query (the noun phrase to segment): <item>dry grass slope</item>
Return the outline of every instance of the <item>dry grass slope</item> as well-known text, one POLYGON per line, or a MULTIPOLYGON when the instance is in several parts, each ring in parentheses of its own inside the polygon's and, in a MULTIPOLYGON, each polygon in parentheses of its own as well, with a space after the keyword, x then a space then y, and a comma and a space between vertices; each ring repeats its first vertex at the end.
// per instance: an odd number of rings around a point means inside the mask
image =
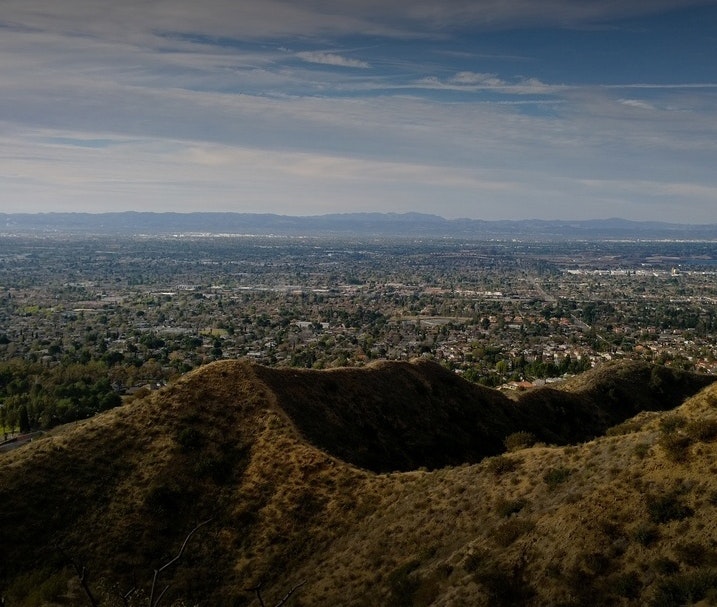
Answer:
POLYGON ((0 458, 0 589, 5 588, 9 605, 83 604, 67 557, 85 563, 96 592, 109 604, 119 604, 110 591, 148 585, 152 569, 168 560, 198 521, 213 519, 193 537, 186 555, 164 578, 170 585, 169 600, 184 599, 205 605, 257 605, 249 588, 261 582, 265 599, 273 604, 295 583, 306 582, 291 598, 292 606, 445 605, 676 605, 717 597, 717 387, 708 379, 644 366, 608 368, 578 379, 562 389, 531 393, 516 400, 470 384, 432 363, 384 363, 368 368, 320 372, 266 369, 241 361, 223 361, 198 370, 145 399, 56 432, 0 458), (582 441, 561 447, 536 446, 501 455, 503 438, 515 431, 529 431, 551 442, 582 441), (618 422, 608 436, 592 438, 618 422))

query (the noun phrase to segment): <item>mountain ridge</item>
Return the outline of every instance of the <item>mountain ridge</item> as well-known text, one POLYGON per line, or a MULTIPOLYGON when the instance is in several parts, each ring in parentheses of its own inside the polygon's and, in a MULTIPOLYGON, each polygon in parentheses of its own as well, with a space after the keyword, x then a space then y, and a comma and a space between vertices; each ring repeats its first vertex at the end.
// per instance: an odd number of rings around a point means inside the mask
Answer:
POLYGON ((569 391, 547 387, 523 392, 512 398, 499 391, 464 381, 454 373, 429 360, 419 359, 409 362, 380 362, 363 368, 327 370, 274 369, 257 365, 253 370, 272 394, 281 410, 287 414, 298 431, 314 445, 351 464, 377 472, 404 471, 476 462, 503 452, 505 437, 516 432, 529 432, 541 441, 561 445, 589 440, 642 411, 672 409, 698 390, 715 381, 712 377, 685 373, 636 361, 624 361, 587 372, 581 380, 566 384, 569 391), (635 391, 634 381, 644 387, 635 391), (410 436, 411 444, 402 444, 410 436))
POLYGON ((507 453, 501 445, 506 432, 525 432, 530 426, 485 421, 488 432, 466 429, 467 417, 458 421, 470 439, 497 433, 490 456, 471 452, 454 466, 429 458, 453 437, 453 417, 463 407, 492 416, 496 407, 506 407, 521 422, 535 418, 519 409, 534 409, 542 419, 557 390, 528 392, 513 400, 465 381, 430 361, 379 363, 366 368, 319 371, 265 368, 247 361, 220 361, 195 370, 146 398, 51 432, 45 437, 0 457, 0 541, 5 557, 0 565, 0 584, 12 604, 86 604, 71 562, 85 566, 93 589, 106 605, 118 604, 115 589, 147 588, 154 569, 171 560, 196 524, 209 521, 190 538, 185 555, 161 579, 169 586, 168 603, 181 598, 199 605, 257 605, 257 597, 246 589, 260 585, 267 600, 276 601, 294 587, 292 605, 579 605, 578 590, 593 589, 593 604, 625 604, 632 592, 639 601, 656 593, 640 536, 655 537, 649 550, 674 560, 678 542, 715 533, 710 494, 717 486, 705 472, 715 454, 712 438, 717 435, 717 385, 715 379, 642 364, 614 364, 567 382, 553 413, 558 435, 576 407, 602 407, 602 413, 587 416, 599 434, 612 421, 624 421, 616 433, 560 447, 539 445, 507 453), (429 429, 435 438, 434 450, 398 450, 377 473, 342 458, 337 446, 360 453, 340 431, 359 421, 373 429, 360 435, 376 449, 395 440, 423 447, 429 429), (644 497, 673 496, 696 523, 688 530, 670 518, 653 522, 644 497), (681 448, 664 442, 668 426, 693 441, 681 448), (647 568, 630 588, 627 574, 637 570, 628 559, 642 559, 647 568), (359 399, 358 415, 341 418, 345 404, 359 399), (650 403, 668 412, 630 416, 650 403), (51 580, 55 586, 54 599, 39 595, 51 580), (677 454, 689 458, 690 468, 674 458, 677 454), (646 521, 642 532, 630 515, 646 521), (620 554, 610 547, 616 542, 626 545, 620 554), (603 551, 611 561, 605 564, 595 555, 603 551), (467 399, 480 395, 478 406, 467 399))
POLYGON ((406 213, 338 213, 309 216, 294 216, 262 213, 202 212, 179 213, 175 212, 147 212, 127 211, 110 213, 76 213, 0 214, 0 230, 11 233, 39 233, 104 234, 108 233, 174 235, 179 234, 236 234, 298 236, 330 236, 339 237, 362 236, 491 238, 558 239, 613 239, 632 238, 655 239, 717 239, 717 224, 681 224, 652 221, 635 221, 616 218, 583 220, 498 220, 492 221, 464 218, 446 219, 437 215, 412 212, 406 213))

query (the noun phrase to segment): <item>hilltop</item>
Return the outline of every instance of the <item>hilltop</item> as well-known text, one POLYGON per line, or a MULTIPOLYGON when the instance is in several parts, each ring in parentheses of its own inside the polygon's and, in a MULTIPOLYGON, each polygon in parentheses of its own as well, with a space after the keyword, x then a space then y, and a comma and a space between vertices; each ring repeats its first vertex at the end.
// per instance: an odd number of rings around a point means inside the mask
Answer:
POLYGON ((717 595, 717 480, 713 480, 717 432, 717 386, 712 378, 634 362, 603 366, 555 388, 537 389, 512 397, 465 381, 430 361, 379 363, 365 368, 322 371, 271 369, 244 361, 219 361, 196 370, 147 397, 53 432, 0 458, 0 588, 5 588, 9 604, 87 604, 72 564, 84 569, 93 593, 107 604, 122 604, 116 592, 149 588, 153 570, 175 557, 189 532, 201 523, 177 563, 161 573, 161 585, 169 585, 164 605, 178 598, 203 605, 257 605, 256 585, 268 603, 275 604, 292 589, 289 605, 537 605, 634 604, 674 605, 717 595))

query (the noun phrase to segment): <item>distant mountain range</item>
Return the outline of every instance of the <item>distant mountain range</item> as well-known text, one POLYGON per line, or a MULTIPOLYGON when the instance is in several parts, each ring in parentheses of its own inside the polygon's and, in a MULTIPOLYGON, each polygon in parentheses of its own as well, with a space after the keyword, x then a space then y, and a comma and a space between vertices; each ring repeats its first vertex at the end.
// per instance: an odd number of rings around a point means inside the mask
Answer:
POLYGON ((175 213, 119 212, 115 213, 72 213, 0 214, 0 233, 48 232, 98 234, 153 234, 162 235, 179 233, 242 234, 300 236, 374 237, 469 238, 473 239, 510 238, 542 240, 589 239, 671 239, 708 240, 717 239, 717 223, 704 225, 680 224, 651 221, 631 221, 617 218, 600 220, 548 220, 488 221, 472 219, 446 219, 436 215, 416 213, 351 213, 314 216, 291 216, 271 214, 231 213, 175 213))

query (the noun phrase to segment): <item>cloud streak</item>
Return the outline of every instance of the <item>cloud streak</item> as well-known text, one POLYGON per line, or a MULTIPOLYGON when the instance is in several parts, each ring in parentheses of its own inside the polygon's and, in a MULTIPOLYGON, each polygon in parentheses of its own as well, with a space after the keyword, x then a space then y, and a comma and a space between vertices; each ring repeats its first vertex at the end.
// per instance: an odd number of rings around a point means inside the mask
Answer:
POLYGON ((349 58, 333 53, 317 51, 306 51, 295 54, 298 58, 306 62, 339 67, 366 69, 370 67, 369 63, 360 60, 349 58))

